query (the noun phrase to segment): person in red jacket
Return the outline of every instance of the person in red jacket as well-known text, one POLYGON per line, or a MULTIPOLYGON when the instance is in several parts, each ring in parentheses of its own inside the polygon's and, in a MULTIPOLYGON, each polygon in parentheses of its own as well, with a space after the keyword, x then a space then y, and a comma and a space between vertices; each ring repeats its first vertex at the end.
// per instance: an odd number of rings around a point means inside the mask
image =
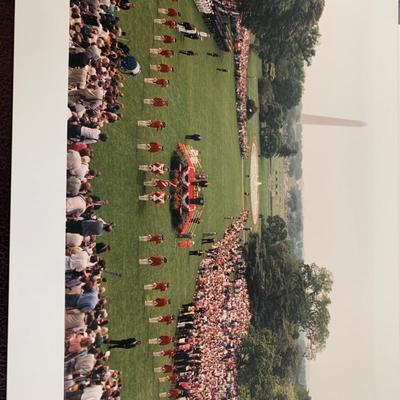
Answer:
POLYGON ((158 352, 153 352, 153 356, 156 357, 168 357, 172 358, 174 351, 171 347, 170 349, 166 349, 158 352))
POLYGON ((149 234, 147 235, 139 236, 139 241, 145 242, 149 242, 157 244, 161 244, 164 240, 164 236, 161 234, 149 234))
POLYGON ((168 373, 172 372, 174 368, 172 364, 168 364, 164 365, 162 367, 154 368, 154 372, 159 373, 168 373))
POLYGON ((150 54, 160 55, 167 58, 171 58, 174 54, 174 52, 172 49, 162 48, 150 48, 149 53, 150 51, 150 54))
POLYGON ((144 285, 144 290, 155 290, 166 291, 169 287, 169 283, 161 281, 160 281, 150 284, 144 285))
POLYGON ((171 388, 168 392, 164 392, 159 394, 159 397, 162 398, 178 398, 182 393, 183 395, 183 391, 179 389, 175 388, 171 388))
POLYGON ((159 152, 164 150, 163 146, 160 143, 156 142, 151 142, 149 143, 137 144, 137 149, 144 150, 153 153, 159 152))
POLYGON ((152 105, 155 107, 161 107, 168 106, 168 100, 164 99, 160 97, 156 97, 154 98, 148 98, 143 100, 144 104, 152 105))
POLYGON ((169 80, 164 78, 152 77, 154 78, 144 78, 144 82, 147 83, 156 85, 160 86, 164 88, 169 86, 169 80))
POLYGON ((149 319, 149 323, 163 323, 167 325, 171 324, 175 319, 175 316, 171 314, 166 314, 168 315, 162 315, 154 317, 150 317, 149 319))
POLYGON ((178 378, 178 376, 174 374, 170 375, 161 377, 159 377, 159 382, 170 382, 174 383, 177 382, 178 378))
POLYGON ((150 64, 150 70, 157 71, 164 73, 174 72, 174 68, 167 64, 150 64))
POLYGON ((170 198, 170 195, 165 193, 165 192, 156 191, 149 194, 141 195, 137 198, 141 201, 151 201, 156 204, 158 205, 163 204, 170 198))
POLYGON ((149 339, 149 344, 153 344, 166 345, 171 343, 172 341, 172 337, 167 335, 162 335, 158 337, 157 338, 149 339))
POLYGON ((161 14, 168 15, 166 16, 172 17, 176 17, 181 15, 180 12, 179 12, 172 8, 167 8, 169 9, 163 8, 158 8, 158 12, 161 14))
POLYGON ((166 263, 167 263, 167 258, 162 256, 153 256, 143 259, 139 259, 139 264, 142 265, 162 266, 166 263))
POLYGON ((143 126, 156 129, 157 134, 158 133, 161 132, 162 129, 166 127, 166 123, 164 121, 158 120, 138 120, 137 123, 138 126, 143 126))
POLYGON ((148 186, 155 187, 159 189, 164 189, 170 187, 170 186, 175 187, 177 186, 174 180, 173 180, 153 179, 152 180, 143 182, 145 186, 148 186))
POLYGON ((177 23, 173 20, 167 19, 154 19, 154 23, 158 24, 162 24, 162 25, 166 26, 171 29, 175 29, 177 27, 177 23))
POLYGON ((171 302, 168 298, 162 297, 151 300, 146 300, 145 302, 145 306, 152 307, 162 307, 171 304, 171 302))
POLYGON ((160 41, 167 44, 175 43, 176 42, 176 38, 174 36, 170 35, 155 35, 154 38, 155 41, 160 41))
POLYGON ((165 164, 157 162, 154 163, 149 165, 139 165, 139 170, 141 171, 145 171, 154 173, 156 175, 162 175, 166 172, 169 171, 169 168, 165 166, 165 164))

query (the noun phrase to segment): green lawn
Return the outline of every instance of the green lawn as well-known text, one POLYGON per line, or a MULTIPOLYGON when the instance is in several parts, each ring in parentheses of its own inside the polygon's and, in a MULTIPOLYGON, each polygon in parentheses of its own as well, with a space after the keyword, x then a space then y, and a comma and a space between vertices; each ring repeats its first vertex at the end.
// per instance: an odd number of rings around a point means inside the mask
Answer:
MULTIPOLYGON (((110 361, 111 367, 123 371, 123 398, 133 400, 155 399, 168 385, 159 383, 152 371, 153 367, 161 365, 164 360, 152 358, 153 348, 146 344, 148 338, 155 337, 162 333, 173 334, 174 327, 149 326, 147 320, 149 316, 158 315, 157 311, 145 309, 144 300, 153 296, 143 291, 143 285, 160 279, 170 281, 171 287, 168 294, 172 300, 171 306, 162 308, 160 312, 176 312, 180 304, 191 300, 199 258, 188 256, 187 250, 177 248, 168 207, 138 202, 137 196, 146 192, 143 182, 145 175, 138 171, 138 164, 159 161, 169 163, 172 152, 187 133, 200 133, 203 137, 202 142, 192 142, 201 152, 202 165, 209 176, 210 186, 204 191, 206 203, 202 217, 204 221, 197 230, 197 237, 201 237, 201 231, 216 231, 222 234, 228 223, 224 216, 239 214, 243 207, 242 168, 236 126, 232 54, 220 53, 212 39, 201 42, 180 38, 171 48, 191 49, 200 53, 196 58, 179 55, 169 59, 149 55, 149 47, 166 47, 153 42, 153 33, 172 33, 165 27, 152 24, 159 6, 171 6, 169 2, 152 2, 138 1, 135 10, 119 13, 132 54, 136 56, 142 67, 142 74, 137 77, 127 77, 124 86, 124 119, 104 129, 111 136, 106 143, 95 145, 94 167, 100 169, 102 174, 94 183, 94 193, 111 202, 99 212, 99 216, 117 225, 113 233, 104 235, 103 239, 111 244, 113 250, 105 256, 108 270, 122 272, 122 278, 108 276, 107 289, 110 300, 107 308, 110 316, 110 337, 114 339, 135 337, 143 342, 138 348, 127 350, 113 350, 110 361), (165 89, 143 84, 143 77, 156 76, 149 69, 149 63, 160 63, 161 59, 174 66, 177 72, 163 75, 171 80, 170 87, 165 89), (148 267, 138 267, 138 258, 151 255, 165 255, 169 260, 164 269, 153 271, 148 267), (159 118, 166 121, 167 127, 161 135, 156 135, 153 130, 136 126, 137 119, 159 118), (152 155, 136 150, 136 143, 144 143, 151 140, 161 141, 165 148, 165 152, 152 155), (156 246, 138 242, 138 235, 152 232, 163 233, 167 240, 161 245, 156 246), (170 103, 168 108, 157 109, 143 104, 143 98, 156 96, 166 97, 170 103), (220 58, 206 57, 206 51, 222 54, 220 58), (229 73, 217 72, 216 67, 228 68, 229 73)), ((193 2, 179 2, 179 8, 183 19, 193 23, 202 30, 207 30, 193 2)), ((252 122, 252 129, 256 132, 257 128, 252 122)), ((249 168, 245 160, 244 169, 249 168)), ((201 247, 196 242, 195 249, 201 247)))

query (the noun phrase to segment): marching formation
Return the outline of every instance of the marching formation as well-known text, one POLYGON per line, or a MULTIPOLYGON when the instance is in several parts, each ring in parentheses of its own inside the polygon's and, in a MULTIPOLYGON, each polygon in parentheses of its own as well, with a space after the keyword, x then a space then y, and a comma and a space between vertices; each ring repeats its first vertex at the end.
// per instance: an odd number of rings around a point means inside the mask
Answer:
MULTIPOLYGON (((122 90, 126 75, 138 75, 142 70, 123 39, 124 34, 115 11, 129 10, 135 6, 127 0, 71 0, 70 21, 68 100, 65 276, 65 399, 120 400, 122 387, 121 372, 110 368, 108 362, 111 349, 132 349, 142 343, 135 338, 118 339, 109 337, 106 289, 104 285, 110 277, 121 277, 120 273, 107 270, 102 254, 112 249, 102 238, 112 233, 117 226, 98 217, 95 212, 109 203, 93 192, 92 181, 102 174, 90 166, 95 153, 93 148, 96 143, 108 141, 108 135, 102 130, 107 124, 119 121, 123 116, 122 90)), ((178 324, 175 337, 164 334, 152 337, 148 341, 153 357, 163 357, 171 360, 153 369, 159 382, 171 384, 169 388, 159 393, 160 398, 194 399, 237 398, 236 369, 237 348, 247 329, 250 320, 246 285, 243 276, 245 267, 241 255, 239 235, 248 219, 245 211, 230 227, 219 242, 214 243, 215 232, 203 235, 202 244, 209 244, 213 247, 205 252, 199 250, 190 252, 207 256, 201 263, 193 303, 183 305, 178 319, 172 314, 159 312, 148 319, 149 327, 178 324)), ((190 176, 188 171, 180 171, 179 179, 166 177, 169 167, 154 159, 150 164, 139 165, 138 170, 147 173, 143 185, 151 191, 141 194, 137 200, 162 205, 170 199, 169 189, 189 208, 204 204, 203 197, 189 198, 188 186, 192 185, 196 193, 209 185, 205 174, 190 176), (183 183, 187 186, 183 196, 177 189, 183 183)), ((171 107, 167 94, 170 81, 167 74, 173 74, 175 69, 164 60, 179 54, 191 57, 198 54, 192 50, 165 48, 163 44, 174 45, 177 41, 174 34, 154 34, 154 41, 161 44, 149 49, 151 61, 149 68, 159 76, 143 78, 145 84, 159 88, 160 96, 143 99, 144 107, 171 107)), ((181 13, 173 8, 158 8, 158 16, 153 23, 192 40, 204 40, 209 34, 199 31, 191 23, 177 20, 181 13)), ((144 301, 145 308, 158 310, 171 304, 171 300, 163 294, 171 288, 169 282, 155 280, 144 285, 143 290, 149 296, 144 301)), ((157 254, 138 259, 138 268, 149 268, 156 271, 168 263, 167 257, 157 254)), ((161 119, 136 120, 136 126, 159 135, 167 128, 167 123, 161 119)), ((138 150, 153 154, 165 151, 163 143, 153 140, 135 145, 138 150)), ((158 245, 164 241, 165 237, 157 232, 138 236, 139 242, 158 245)), ((181 234, 177 247, 188 248, 194 246, 193 233, 181 234)), ((199 152, 188 145, 185 151, 193 165, 200 165, 199 152)), ((194 214, 189 222, 193 225, 201 223, 200 214, 194 214)), ((188 140, 202 140, 199 134, 185 135, 188 140)), ((213 57, 219 57, 218 53, 206 53, 213 57)))

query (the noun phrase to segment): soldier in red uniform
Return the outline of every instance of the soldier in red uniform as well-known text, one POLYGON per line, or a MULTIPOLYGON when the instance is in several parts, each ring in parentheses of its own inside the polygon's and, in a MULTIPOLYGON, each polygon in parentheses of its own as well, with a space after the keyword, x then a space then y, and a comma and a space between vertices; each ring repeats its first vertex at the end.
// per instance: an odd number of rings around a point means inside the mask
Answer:
POLYGON ((171 347, 170 349, 166 349, 158 352, 153 352, 153 356, 156 357, 168 357, 172 358, 174 351, 171 347))
POLYGON ((167 44, 175 43, 176 42, 176 38, 174 36, 170 35, 155 35, 154 38, 155 41, 160 41, 167 44))
POLYGON ((165 25, 166 26, 171 29, 175 29, 177 27, 177 23, 173 20, 167 19, 154 19, 154 23, 159 24, 165 25))
POLYGON ((143 236, 139 236, 139 241, 145 242, 149 242, 157 244, 161 244, 164 240, 164 236, 161 234, 150 234, 143 236))
POLYGON ((160 86, 164 88, 169 86, 169 80, 164 78, 161 78, 155 77, 153 78, 144 78, 144 82, 147 83, 156 85, 160 86))
POLYGON ((170 66, 167 64, 150 64, 150 69, 154 71, 158 71, 164 73, 174 72, 174 68, 170 66))
POLYGON ((155 282, 151 284, 144 285, 144 290, 155 290, 166 291, 169 287, 169 283, 161 281, 157 282, 155 282))
POLYGON ((175 319, 175 316, 171 314, 166 314, 168 315, 163 315, 155 317, 150 317, 149 319, 149 323, 163 323, 167 325, 171 324, 175 319))
POLYGON ((160 97, 156 97, 154 98, 148 98, 143 100, 144 104, 152 105, 155 107, 161 107, 168 106, 168 100, 164 99, 160 97))
POLYGON ((166 172, 169 171, 169 168, 165 166, 165 164, 157 162, 149 165, 139 165, 139 170, 144 171, 151 172, 155 174, 156 175, 162 175, 166 172))
POLYGON ((178 398, 182 393, 183 395, 183 391, 179 389, 175 388, 171 388, 168 392, 164 392, 159 394, 159 397, 162 398, 178 398))
POLYGON ((170 58, 174 55, 174 51, 172 49, 162 48, 151 48, 150 50, 150 54, 160 55, 167 58, 170 58))
POLYGON ((159 189, 164 189, 171 186, 174 187, 176 187, 177 186, 174 180, 173 180, 153 179, 152 180, 143 182, 145 186, 148 186, 155 187, 159 189))
POLYGON ((158 8, 158 12, 161 14, 168 15, 170 17, 176 17, 182 15, 174 9, 172 8, 167 8, 169 9, 163 8, 158 8))
POLYGON ((143 126, 156 129, 157 134, 158 133, 161 132, 162 129, 166 127, 166 123, 164 121, 158 120, 138 120, 137 123, 138 126, 143 126))
POLYGON ((162 307, 171 304, 171 301, 167 298, 161 297, 151 300, 146 300, 145 302, 145 306, 154 307, 162 307))
POLYGON ((142 265, 160 266, 161 268, 166 262, 167 264, 167 258, 162 256, 153 256, 143 259, 139 259, 139 264, 142 265))
POLYGON ((172 364, 168 364, 164 365, 162 367, 154 368, 154 372, 159 373, 163 372, 164 373, 168 373, 172 372, 174 368, 172 364))
POLYGON ((149 339, 149 344, 153 344, 166 345, 171 343, 173 338, 170 336, 166 335, 162 335, 158 337, 157 338, 149 339))
POLYGON ((139 196, 139 200, 142 201, 151 201, 156 204, 158 205, 161 204, 165 204, 166 200, 170 199, 170 195, 163 192, 156 191, 149 194, 141 195, 139 196))
POLYGON ((137 149, 143 150, 154 153, 158 152, 163 151, 164 148, 163 147, 160 143, 156 142, 151 142, 149 143, 137 144, 137 149))

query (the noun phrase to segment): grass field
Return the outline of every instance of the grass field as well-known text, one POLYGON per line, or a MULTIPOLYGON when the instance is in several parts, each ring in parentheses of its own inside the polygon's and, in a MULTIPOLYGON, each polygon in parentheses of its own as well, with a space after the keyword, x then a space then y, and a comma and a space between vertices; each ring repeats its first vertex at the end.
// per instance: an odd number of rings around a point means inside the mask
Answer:
MULTIPOLYGON (((201 151, 202 164, 209 177, 210 186, 204 191, 206 203, 202 217, 204 221, 197 230, 197 237, 201 237, 201 231, 216 231, 221 235, 229 222, 223 216, 237 216, 243 208, 242 168, 236 127, 233 68, 232 54, 220 53, 212 39, 200 42, 178 37, 178 42, 170 47, 174 49, 192 49, 200 54, 196 57, 177 55, 171 60, 149 55, 149 47, 166 47, 153 42, 153 34, 172 33, 166 27, 152 24, 157 15, 157 6, 171 6, 168 1, 152 2, 138 1, 135 10, 120 13, 122 25, 127 34, 127 43, 142 66, 142 74, 137 77, 127 77, 124 86, 124 117, 121 121, 104 129, 111 136, 107 143, 94 146, 94 167, 100 169, 102 174, 94 183, 94 193, 109 201, 110 205, 103 208, 98 214, 108 222, 115 222, 115 231, 102 237, 112 246, 112 251, 105 256, 108 270, 120 272, 123 278, 107 276, 108 281, 106 285, 109 298, 110 337, 115 340, 134 336, 143 342, 138 348, 127 350, 113 349, 110 361, 111 367, 123 371, 123 398, 133 400, 155 399, 169 385, 159 384, 152 370, 156 366, 162 365, 162 360, 151 357, 153 349, 147 343, 147 339, 162 334, 173 334, 174 327, 149 326, 147 317, 157 315, 159 311, 145 310, 144 303, 145 298, 157 297, 157 293, 144 292, 143 285, 161 279, 170 282, 171 287, 168 294, 172 301, 171 306, 162 308, 161 313, 176 312, 180 304, 191 300, 199 257, 189 257, 187 250, 176 248, 175 232, 172 228, 168 206, 156 206, 152 204, 138 202, 137 196, 146 192, 143 182, 145 177, 144 173, 138 171, 138 164, 159 161, 169 164, 170 157, 179 141, 185 142, 184 135, 190 133, 200 133, 204 140, 193 145, 201 151), (156 76, 149 69, 149 64, 162 61, 175 66, 176 73, 165 74, 171 81, 169 88, 164 89, 143 83, 143 77, 156 76), (162 270, 151 271, 149 267, 138 267, 138 258, 152 255, 165 255, 169 261, 162 270), (159 118, 166 121, 167 127, 161 135, 156 135, 153 130, 136 126, 137 119, 159 118), (156 140, 164 144, 165 152, 154 155, 136 150, 136 143, 145 143, 151 140, 156 140), (138 235, 152 232, 163 233, 167 238, 163 244, 156 246, 138 242, 138 235), (158 109, 143 104, 143 98, 156 96, 168 98, 170 107, 158 109), (218 52, 222 57, 214 58, 206 56, 207 51, 218 52), (229 73, 217 72, 216 67, 228 68, 229 73)), ((206 29, 193 2, 181 2, 179 8, 183 19, 193 23, 202 30, 206 29)), ((248 168, 245 160, 243 170, 248 168)), ((196 242, 195 249, 201 248, 196 242)), ((255 133, 258 127, 252 126, 255 133)))

